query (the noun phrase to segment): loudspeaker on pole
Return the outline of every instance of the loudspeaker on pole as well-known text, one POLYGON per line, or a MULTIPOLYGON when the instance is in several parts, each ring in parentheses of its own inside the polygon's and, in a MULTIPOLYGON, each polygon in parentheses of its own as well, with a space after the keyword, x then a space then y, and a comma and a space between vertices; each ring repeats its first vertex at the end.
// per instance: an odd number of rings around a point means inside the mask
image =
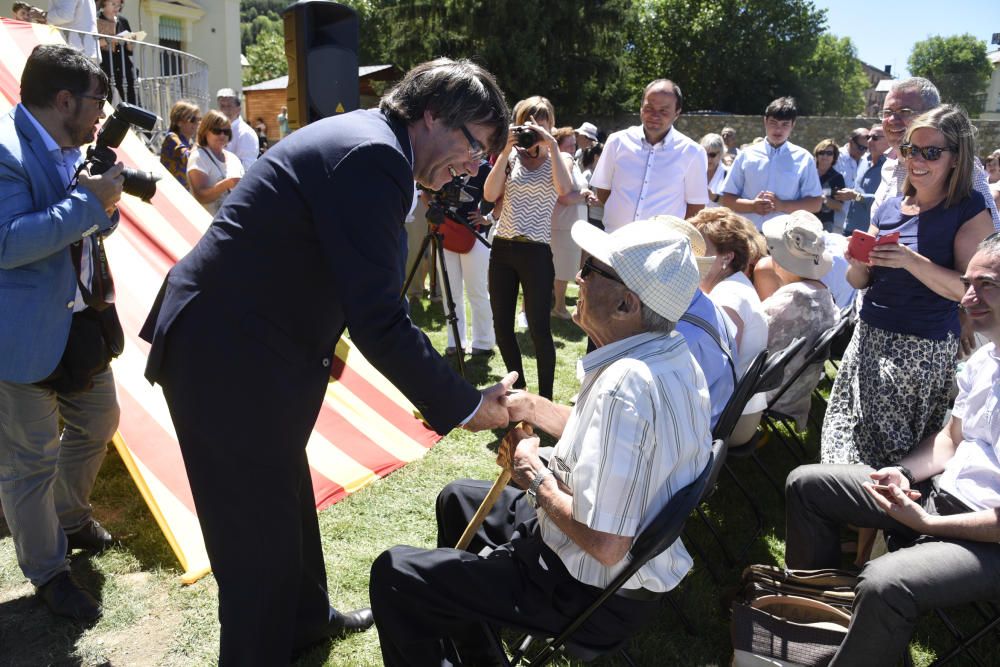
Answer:
POLYGON ((321 118, 358 109, 360 105, 358 62, 359 24, 357 14, 351 7, 326 0, 300 0, 283 10, 285 52, 288 64, 287 106, 289 126, 296 129, 321 118))

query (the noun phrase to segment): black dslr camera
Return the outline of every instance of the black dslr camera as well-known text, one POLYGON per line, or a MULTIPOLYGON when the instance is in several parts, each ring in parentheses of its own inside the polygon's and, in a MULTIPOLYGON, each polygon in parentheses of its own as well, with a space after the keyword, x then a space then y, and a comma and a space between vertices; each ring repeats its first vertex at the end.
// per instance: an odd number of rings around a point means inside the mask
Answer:
POLYGON ((526 150, 532 148, 541 138, 538 132, 529 126, 520 125, 513 128, 515 139, 515 146, 526 150))
MULTIPOLYGON (((158 118, 155 114, 139 107, 123 102, 118 105, 115 111, 105 122, 97 137, 95 144, 88 149, 87 157, 81 168, 88 166, 91 174, 99 175, 109 170, 117 161, 117 155, 112 149, 120 145, 131 125, 135 125, 146 131, 152 130, 158 118)), ((148 202, 156 192, 156 183, 160 178, 149 171, 141 171, 125 167, 122 173, 124 177, 123 191, 148 202)))

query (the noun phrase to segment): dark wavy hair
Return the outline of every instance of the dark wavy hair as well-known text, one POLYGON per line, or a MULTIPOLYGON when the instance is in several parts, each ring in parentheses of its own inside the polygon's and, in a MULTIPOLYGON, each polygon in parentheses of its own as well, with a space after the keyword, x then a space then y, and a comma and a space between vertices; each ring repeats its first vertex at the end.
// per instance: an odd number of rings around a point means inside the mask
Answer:
POLYGON ((40 108, 52 106, 59 91, 67 90, 75 95, 81 95, 87 93, 93 81, 97 81, 99 88, 97 95, 106 96, 109 89, 107 76, 97 64, 79 52, 64 45, 52 45, 44 44, 35 47, 26 61, 21 78, 21 100, 25 105, 40 108))
POLYGON ((417 65, 406 74, 403 79, 384 95, 378 107, 391 118, 408 124, 416 121, 428 110, 448 127, 456 129, 465 124, 476 123, 492 127, 487 148, 490 152, 498 153, 502 149, 507 137, 510 112, 502 91, 491 73, 471 61, 441 58, 417 65))

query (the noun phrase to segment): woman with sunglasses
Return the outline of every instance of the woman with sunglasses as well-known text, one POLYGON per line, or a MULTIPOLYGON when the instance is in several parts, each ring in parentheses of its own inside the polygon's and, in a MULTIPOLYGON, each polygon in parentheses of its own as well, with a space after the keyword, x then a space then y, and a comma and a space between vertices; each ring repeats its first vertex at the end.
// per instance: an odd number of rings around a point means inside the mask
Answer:
POLYGON ((824 231, 829 232, 833 231, 834 215, 843 208, 843 203, 832 196, 846 186, 842 174, 833 168, 839 157, 839 149, 834 139, 824 139, 817 144, 814 149, 814 157, 819 175, 822 192, 822 207, 817 216, 823 225, 824 231))
POLYGON ((899 232, 898 242, 874 246, 866 263, 847 252, 849 282, 857 289, 866 288, 858 323, 831 392, 821 438, 822 463, 864 463, 877 469, 897 463, 911 448, 939 430, 948 409, 959 347, 959 303, 965 291, 961 278, 978 244, 994 230, 984 196, 972 188, 976 144, 967 115, 955 106, 943 105, 914 119, 898 149, 906 169, 903 196, 887 199, 875 212, 868 232, 876 238, 899 232))
POLYGON ((538 373, 538 394, 552 400, 555 368, 555 348, 551 333, 552 290, 555 277, 551 244, 551 220, 557 198, 575 192, 571 171, 572 156, 561 152, 551 132, 555 122, 554 108, 549 100, 539 95, 519 101, 514 110, 514 124, 509 131, 508 139, 484 185, 484 200, 494 202, 503 197, 502 210, 493 243, 489 267, 489 289, 497 344, 508 371, 519 372, 514 388, 526 388, 521 352, 514 332, 514 319, 519 286, 524 296, 524 309, 535 351, 538 373), (522 144, 518 139, 520 127, 531 131, 522 144))
POLYGON ((178 100, 171 109, 169 118, 170 122, 169 130, 163 140, 160 153, 160 161, 166 168, 184 187, 188 189, 187 172, 188 162, 193 141, 201 120, 199 107, 191 101, 185 100, 178 100))
POLYGON ((710 133, 703 136, 699 142, 707 154, 708 201, 706 208, 720 207, 719 201, 724 181, 728 171, 722 164, 722 158, 725 151, 725 144, 721 135, 710 133))
POLYGON ((229 192, 237 185, 243 174, 243 167, 238 157, 224 148, 232 138, 232 129, 229 119, 218 110, 211 110, 204 115, 198 128, 197 145, 189 156, 187 175, 191 192, 209 213, 214 214, 218 211, 229 192))

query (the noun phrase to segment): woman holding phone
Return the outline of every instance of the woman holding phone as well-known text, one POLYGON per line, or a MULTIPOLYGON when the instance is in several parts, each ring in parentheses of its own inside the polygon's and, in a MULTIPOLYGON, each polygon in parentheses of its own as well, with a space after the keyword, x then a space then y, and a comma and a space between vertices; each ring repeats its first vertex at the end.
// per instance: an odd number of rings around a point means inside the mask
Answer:
POLYGON ((503 197, 502 209, 493 242, 488 273, 490 298, 497 344, 507 369, 519 372, 514 388, 525 388, 526 384, 521 352, 514 331, 514 319, 519 286, 524 295, 524 308, 537 361, 539 395, 552 399, 556 356, 551 331, 552 290, 555 277, 552 251, 550 246, 552 214, 558 198, 575 191, 571 174, 572 156, 561 152, 551 133, 555 120, 554 108, 549 100, 539 95, 519 101, 514 108, 515 125, 511 127, 507 141, 484 184, 483 199, 492 203, 503 197))
POLYGON ((830 395, 821 438, 822 463, 862 463, 878 468, 893 465, 913 447, 940 429, 949 406, 959 344, 958 304, 965 290, 961 278, 979 242, 994 230, 984 197, 972 188, 975 153, 973 130, 965 113, 953 106, 943 105, 918 117, 909 128, 899 151, 907 170, 902 196, 888 199, 875 212, 868 233, 877 238, 866 263, 856 258, 857 244, 849 245, 845 255, 849 263, 848 280, 856 289, 866 288, 858 323, 830 395), (877 243, 878 238, 899 232, 898 243, 877 243))

